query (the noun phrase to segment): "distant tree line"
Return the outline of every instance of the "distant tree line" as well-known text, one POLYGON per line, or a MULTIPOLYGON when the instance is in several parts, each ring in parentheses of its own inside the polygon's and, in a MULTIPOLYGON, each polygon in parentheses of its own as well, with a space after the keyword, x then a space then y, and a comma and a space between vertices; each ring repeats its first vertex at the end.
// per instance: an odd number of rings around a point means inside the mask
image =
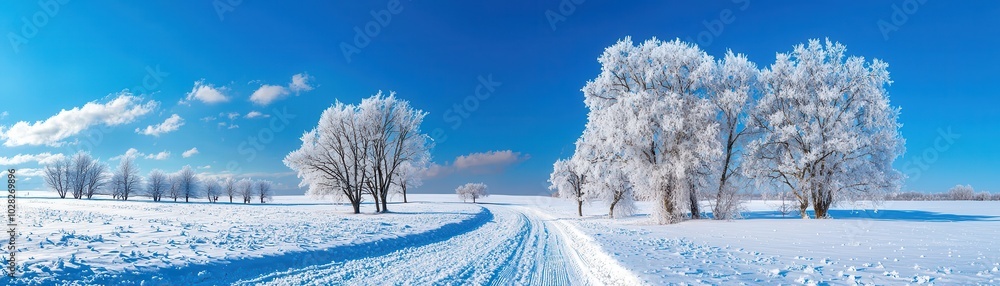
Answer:
POLYGON ((957 185, 946 192, 940 193, 903 192, 894 193, 887 195, 886 200, 899 201, 945 201, 949 200, 962 201, 1000 201, 1000 193, 976 192, 971 185, 957 185))
POLYGON ((104 163, 85 152, 80 152, 71 157, 56 161, 44 167, 44 177, 46 185, 57 193, 61 199, 70 196, 75 199, 92 199, 96 194, 108 195, 115 199, 124 201, 139 195, 145 195, 157 203, 165 197, 176 202, 181 199, 189 203, 191 199, 204 198, 214 203, 224 196, 228 197, 230 203, 235 202, 234 198, 240 198, 242 203, 247 204, 257 201, 265 203, 273 198, 272 181, 245 178, 238 180, 231 178, 220 180, 207 177, 200 177, 187 165, 175 173, 169 174, 159 170, 152 170, 144 179, 140 174, 134 157, 126 156, 121 159, 116 169, 112 170, 104 163))

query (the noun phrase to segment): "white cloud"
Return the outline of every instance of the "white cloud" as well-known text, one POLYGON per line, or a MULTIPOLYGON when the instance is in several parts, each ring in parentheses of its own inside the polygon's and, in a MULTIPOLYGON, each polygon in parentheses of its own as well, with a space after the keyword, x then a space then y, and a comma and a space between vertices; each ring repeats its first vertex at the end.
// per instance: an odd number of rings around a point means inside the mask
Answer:
POLYGON ((197 167, 197 169, 211 169, 211 165, 207 165, 203 166, 197 167))
POLYGON ((298 93, 304 91, 311 91, 314 87, 307 83, 313 78, 306 73, 302 73, 293 75, 292 80, 288 87, 291 92, 298 93))
POLYGON ((177 130, 186 123, 183 121, 185 120, 176 114, 174 114, 160 124, 148 126, 144 129, 135 128, 135 132, 139 134, 155 136, 157 137, 163 134, 169 133, 177 130))
POLYGON ((264 114, 258 111, 251 111, 245 115, 245 118, 251 119, 260 117, 265 118, 271 117, 270 116, 269 114, 264 114))
POLYGON ((192 156, 198 154, 199 152, 197 148, 193 148, 189 150, 183 152, 182 155, 183 158, 187 158, 192 156))
POLYGON ((47 152, 43 153, 35 154, 19 154, 12 157, 0 157, 0 165, 18 165, 30 162, 36 162, 43 165, 52 163, 58 160, 64 159, 65 157, 63 154, 59 153, 54 154, 47 152))
POLYGON ((145 156, 146 159, 161 160, 165 160, 169 158, 170 156, 170 152, 168 151, 164 151, 154 154, 150 154, 145 156))
POLYGON ((145 154, 141 152, 134 148, 129 148, 124 154, 116 156, 109 158, 110 161, 119 160, 126 157, 138 158, 144 156, 145 154))
POLYGON ((6 111, 2 111, 4 112, 0 113, 0 119, 4 119, 10 114, 6 111))
POLYGON ((231 120, 233 120, 239 117, 240 115, 239 113, 235 112, 230 112, 228 113, 220 113, 219 117, 226 117, 230 119, 231 120))
POLYGON ((219 122, 218 125, 218 129, 226 128, 229 129, 234 129, 239 128, 239 126, 235 124, 223 122, 219 122))
POLYGON ((217 117, 213 116, 208 116, 200 119, 201 121, 208 122, 213 121, 217 119, 217 117))
POLYGON ((426 175, 431 178, 444 176, 458 172, 466 172, 478 174, 499 173, 504 171, 508 166, 525 161, 530 158, 530 155, 523 155, 519 152, 514 152, 510 150, 504 150, 502 151, 491 151, 480 153, 473 153, 466 155, 456 157, 452 164, 447 164, 443 165, 433 164, 426 170, 426 175))
POLYGON ((273 102, 286 96, 289 94, 289 90, 283 86, 272 85, 268 85, 264 84, 259 88, 251 95, 250 99, 253 103, 264 106, 268 105, 273 102))
POLYGON ((282 99, 293 93, 297 95, 302 92, 314 90, 314 86, 309 83, 313 78, 306 73, 294 74, 291 81, 287 87, 283 86, 263 84, 251 95, 250 100, 257 105, 267 106, 275 101, 282 99))
POLYGON ((16 170, 16 174, 21 177, 43 177, 44 175, 44 169, 40 168, 21 168, 16 170))
POLYGON ((62 140, 78 134, 96 125, 115 126, 131 123, 156 109, 159 104, 155 101, 143 102, 142 98, 134 96, 126 92, 122 92, 115 98, 105 103, 89 102, 81 107, 75 107, 69 110, 62 110, 57 114, 43 121, 38 121, 31 123, 20 121, 9 127, 0 127, 0 138, 5 140, 4 145, 10 147, 26 145, 46 145, 56 147, 66 144, 62 140))
POLYGON ((196 100, 200 101, 206 104, 213 104, 217 103, 228 102, 229 98, 223 94, 228 91, 225 87, 216 87, 210 84, 206 84, 204 79, 196 81, 192 90, 187 95, 185 99, 180 101, 181 104, 189 104, 191 101, 196 100))

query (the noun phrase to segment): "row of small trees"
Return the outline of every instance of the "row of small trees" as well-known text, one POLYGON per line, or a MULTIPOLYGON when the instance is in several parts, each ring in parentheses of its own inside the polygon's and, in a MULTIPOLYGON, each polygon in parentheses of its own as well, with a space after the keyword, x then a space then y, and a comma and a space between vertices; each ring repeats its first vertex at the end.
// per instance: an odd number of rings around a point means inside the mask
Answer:
POLYGON ((908 192, 898 192, 887 195, 886 200, 903 201, 932 201, 955 200, 993 201, 1000 201, 1000 193, 976 192, 971 185, 956 185, 956 186, 943 193, 930 193, 908 192))
POLYGON ((237 180, 230 178, 221 181, 211 178, 200 178, 188 165, 172 175, 159 170, 152 170, 145 179, 139 173, 134 157, 126 156, 121 159, 117 168, 111 172, 106 164, 84 152, 80 152, 71 157, 56 161, 45 166, 44 171, 45 183, 56 192, 61 199, 69 195, 76 199, 92 199, 95 194, 106 194, 116 199, 126 200, 138 194, 146 195, 154 201, 159 202, 165 197, 177 201, 182 198, 187 202, 194 198, 206 197, 209 202, 217 202, 221 196, 227 195, 231 204, 235 198, 241 198, 243 203, 251 203, 256 197, 263 204, 272 198, 272 182, 264 180, 254 180, 247 178, 237 180))
POLYGON ((890 105, 885 86, 890 83, 886 62, 845 56, 846 47, 838 43, 811 40, 807 45, 796 45, 791 53, 779 53, 771 67, 760 69, 745 56, 729 52, 718 61, 695 45, 677 40, 667 42, 651 39, 635 46, 628 37, 607 49, 599 59, 602 72, 583 87, 584 101, 589 110, 588 121, 571 157, 556 162, 550 178, 551 186, 563 197, 576 199, 580 215, 585 200, 601 200, 609 203, 609 216, 616 217, 632 214, 634 200, 654 201, 653 216, 661 223, 674 223, 686 217, 701 218, 700 198, 708 196, 714 219, 737 218, 745 196, 742 191, 753 187, 791 193, 802 218, 808 218, 806 209, 813 207, 816 218, 826 218, 829 207, 841 200, 877 200, 899 189, 904 176, 890 165, 904 150, 898 122, 899 109, 890 105))

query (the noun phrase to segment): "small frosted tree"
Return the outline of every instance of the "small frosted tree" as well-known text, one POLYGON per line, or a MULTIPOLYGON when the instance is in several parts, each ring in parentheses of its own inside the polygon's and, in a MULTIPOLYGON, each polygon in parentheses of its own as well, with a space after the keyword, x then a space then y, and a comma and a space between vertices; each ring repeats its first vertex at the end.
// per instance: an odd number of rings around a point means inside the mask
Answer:
POLYGON ((119 179, 120 186, 118 187, 119 192, 114 196, 123 200, 127 200, 133 193, 137 193, 141 189, 142 179, 139 173, 139 169, 135 163, 135 158, 132 156, 126 156, 121 158, 118 166, 113 175, 119 179))
POLYGON ((248 204, 252 202, 253 197, 255 189, 254 181, 248 178, 244 178, 237 183, 238 187, 239 193, 242 198, 244 204, 248 204))
POLYGON ((158 170, 152 170, 148 175, 146 193, 154 202, 159 202, 170 187, 169 184, 168 178, 162 171, 158 170))
POLYGON ((69 170, 71 164, 69 158, 61 158, 45 166, 44 171, 44 175, 45 183, 51 188, 56 191, 60 198, 65 198, 71 188, 70 187, 70 181, 69 170))
POLYGON ((209 179, 205 179, 204 186, 203 185, 204 192, 209 202, 216 203, 222 191, 222 187, 217 180, 209 179))
POLYGON ((180 180, 178 175, 171 175, 167 177, 167 196, 177 203, 178 198, 183 195, 181 188, 180 180))
POLYGON ((971 185, 957 185, 951 188, 947 193, 948 199, 953 200, 974 200, 976 193, 971 185))
POLYGON ((483 183, 467 183, 467 184, 460 186, 456 189, 456 194, 464 201, 472 200, 473 203, 476 203, 476 199, 488 197, 487 186, 483 183))
POLYGON ((267 201, 272 199, 272 182, 265 180, 260 180, 255 183, 255 187, 256 193, 259 199, 261 204, 263 204, 267 201))
POLYGON ((550 175, 549 182, 550 184, 549 189, 556 190, 559 197, 571 199, 577 203, 578 216, 582 216, 582 206, 586 196, 583 188, 587 181, 587 176, 584 171, 581 163, 579 159, 575 160, 572 158, 567 160, 563 159, 557 160, 554 164, 553 171, 550 175))
POLYGON ((233 199, 236 194, 238 194, 238 190, 237 181, 232 178, 233 177, 227 177, 222 185, 224 192, 228 197, 230 201, 230 203, 233 203, 233 199))
POLYGON ((196 198, 200 196, 199 187, 199 180, 193 170, 188 166, 184 166, 181 170, 177 175, 179 189, 186 202, 189 202, 189 199, 196 198))

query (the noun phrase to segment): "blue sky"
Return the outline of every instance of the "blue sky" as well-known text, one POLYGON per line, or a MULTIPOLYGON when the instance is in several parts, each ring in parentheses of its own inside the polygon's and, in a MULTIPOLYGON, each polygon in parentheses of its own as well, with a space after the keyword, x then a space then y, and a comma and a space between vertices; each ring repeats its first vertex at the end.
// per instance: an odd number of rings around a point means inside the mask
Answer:
MULTIPOLYGON (((49 154, 70 154, 82 148, 107 161, 133 148, 144 155, 138 162, 143 173, 156 168, 172 171, 188 164, 207 175, 246 175, 276 180, 283 193, 302 193, 293 174, 280 161, 297 146, 300 134, 313 127, 322 111, 336 100, 354 103, 381 90, 394 92, 430 114, 422 125, 426 133, 438 132, 434 161, 442 167, 417 192, 451 192, 459 183, 485 181, 496 194, 545 194, 552 161, 569 156, 587 118, 580 88, 601 71, 596 59, 605 48, 623 37, 690 40, 717 57, 729 49, 747 55, 761 66, 770 65, 776 52, 789 51, 794 44, 825 37, 847 44, 849 54, 887 60, 894 83, 889 88, 891 102, 902 107, 902 131, 908 151, 895 165, 911 176, 903 190, 942 191, 956 184, 972 184, 977 190, 1000 191, 997 172, 1000 112, 995 85, 1000 71, 1000 3, 989 1, 802 1, 777 3, 760 1, 644 1, 635 4, 607 1, 417 1, 305 1, 290 3, 255 1, 204 1, 187 3, 143 1, 10 1, 0 5, 0 111, 4 145, 0 146, 0 164, 31 171, 49 154), (46 133, 45 126, 72 126, 80 132, 46 133), (124 88, 142 98, 116 102, 124 88), (356 31, 367 27, 373 36, 359 39, 356 31), (20 122, 31 128, 11 131, 20 122), (252 111, 263 115, 247 118, 252 111)), ((21 188, 41 188, 39 177, 24 180, 21 188)))

